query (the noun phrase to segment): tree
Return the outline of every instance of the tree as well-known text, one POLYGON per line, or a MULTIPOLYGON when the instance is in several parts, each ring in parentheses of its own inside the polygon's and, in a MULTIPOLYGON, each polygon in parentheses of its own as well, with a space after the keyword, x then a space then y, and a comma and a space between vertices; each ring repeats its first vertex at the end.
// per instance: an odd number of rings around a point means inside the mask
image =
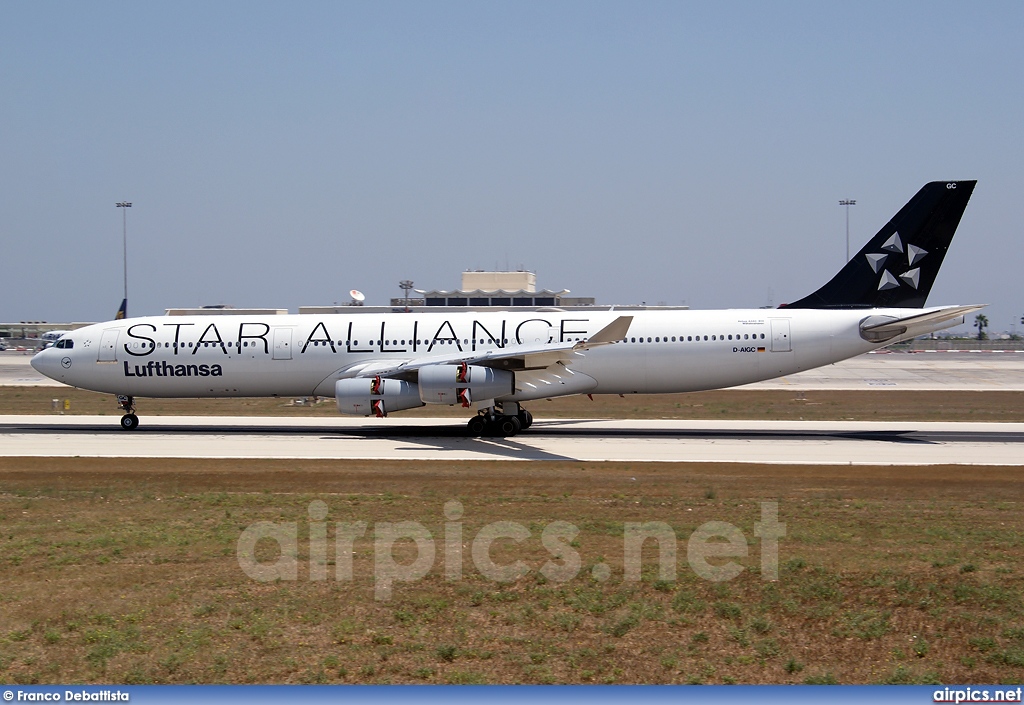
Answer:
POLYGON ((989 322, 987 318, 984 314, 978 314, 975 318, 974 328, 975 326, 978 330, 977 340, 983 340, 987 339, 987 335, 984 331, 984 328, 988 326, 989 322))

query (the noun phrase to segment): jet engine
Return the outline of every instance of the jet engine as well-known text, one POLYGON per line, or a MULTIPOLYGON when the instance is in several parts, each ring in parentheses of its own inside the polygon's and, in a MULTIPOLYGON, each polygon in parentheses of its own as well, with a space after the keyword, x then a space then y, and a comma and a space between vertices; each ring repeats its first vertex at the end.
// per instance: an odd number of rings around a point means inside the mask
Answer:
POLYGON ((514 393, 514 374, 506 370, 497 370, 487 367, 469 365, 463 363, 456 365, 433 365, 420 368, 418 375, 419 398, 425 403, 450 405, 459 404, 465 407, 470 407, 474 399, 479 400, 499 398, 514 393))
POLYGON ((335 387, 335 396, 339 412, 347 415, 384 417, 390 412, 422 406, 416 384, 400 380, 386 379, 377 376, 372 378, 358 378, 337 380, 335 387))

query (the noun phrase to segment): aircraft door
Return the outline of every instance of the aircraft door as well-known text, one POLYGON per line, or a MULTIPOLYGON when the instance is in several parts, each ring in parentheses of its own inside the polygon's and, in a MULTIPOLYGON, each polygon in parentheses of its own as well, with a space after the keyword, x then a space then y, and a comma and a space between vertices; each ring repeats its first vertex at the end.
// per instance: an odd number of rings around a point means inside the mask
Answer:
POLYGON ((292 328, 279 327, 274 329, 273 342, 274 342, 273 351, 273 359, 278 360, 288 360, 292 359, 292 328))
POLYGON ((107 329, 102 332, 98 353, 98 362, 116 362, 116 347, 119 334, 119 329, 114 328, 112 329, 107 329))
POLYGON ((772 340, 771 347, 771 352, 791 352, 790 319, 770 319, 772 340))

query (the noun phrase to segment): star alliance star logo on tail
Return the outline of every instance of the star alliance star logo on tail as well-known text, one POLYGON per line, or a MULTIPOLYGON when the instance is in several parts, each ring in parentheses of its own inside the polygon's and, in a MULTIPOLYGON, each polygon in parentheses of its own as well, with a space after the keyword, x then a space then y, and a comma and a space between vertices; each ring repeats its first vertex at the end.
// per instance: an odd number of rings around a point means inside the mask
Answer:
MULTIPOLYGON (((925 250, 912 244, 908 244, 905 251, 899 232, 895 232, 882 246, 883 253, 869 253, 865 255, 869 265, 875 273, 881 273, 877 289, 883 291, 898 288, 901 280, 906 284, 916 290, 919 286, 920 276, 920 267, 913 267, 929 253, 925 250), (900 274, 898 278, 885 268, 886 261, 893 255, 902 255, 906 254, 908 266, 913 268, 900 274)), ((897 263, 894 257, 893 264, 897 263)))

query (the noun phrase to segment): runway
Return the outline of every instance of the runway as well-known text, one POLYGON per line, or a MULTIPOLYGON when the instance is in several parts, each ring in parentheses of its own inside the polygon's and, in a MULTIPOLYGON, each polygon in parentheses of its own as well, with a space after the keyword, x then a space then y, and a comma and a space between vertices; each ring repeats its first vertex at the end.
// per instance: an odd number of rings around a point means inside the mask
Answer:
POLYGON ((449 419, 310 419, 251 417, 149 417, 136 432, 121 431, 114 416, 0 416, 0 457, 252 458, 417 461, 547 460, 552 461, 700 462, 829 465, 1024 465, 1024 423, 824 422, 538 419, 530 429, 512 438, 467 438, 462 422, 449 419))

